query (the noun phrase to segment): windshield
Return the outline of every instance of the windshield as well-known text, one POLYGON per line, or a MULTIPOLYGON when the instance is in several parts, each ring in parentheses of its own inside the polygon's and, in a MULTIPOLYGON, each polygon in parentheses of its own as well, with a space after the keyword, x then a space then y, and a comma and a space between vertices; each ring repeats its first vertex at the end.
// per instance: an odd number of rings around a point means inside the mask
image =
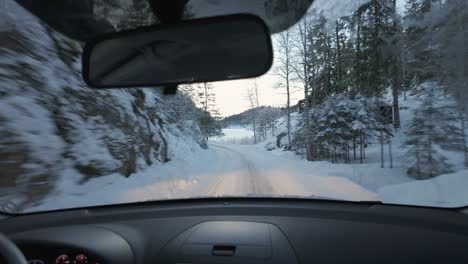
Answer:
MULTIPOLYGON (((163 95, 160 88, 95 90, 85 86, 81 76, 81 60, 82 44, 59 33, 23 9, 12 0, 2 0, 0 10, 0 211, 17 213, 169 199, 211 197, 260 197, 322 199, 443 207, 468 206, 468 162, 467 137, 468 103, 467 0, 316 0, 298 23, 286 30, 272 35, 275 59, 270 72, 256 79, 182 85, 176 95, 163 95)), ((216 1, 198 2, 211 4, 221 10, 216 1)), ((132 22, 128 20, 117 20, 122 26, 132 22)))

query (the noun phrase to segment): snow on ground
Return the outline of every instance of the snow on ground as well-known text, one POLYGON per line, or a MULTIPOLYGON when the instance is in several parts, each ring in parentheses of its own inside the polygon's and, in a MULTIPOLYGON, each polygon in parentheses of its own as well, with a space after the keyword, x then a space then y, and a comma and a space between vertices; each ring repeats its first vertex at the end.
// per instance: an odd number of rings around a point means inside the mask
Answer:
POLYGON ((372 201, 379 200, 378 195, 343 177, 336 176, 328 173, 323 173, 316 170, 321 167, 322 163, 313 163, 304 161, 290 153, 281 151, 267 152, 261 146, 257 145, 252 146, 228 145, 221 146, 215 145, 215 147, 224 148, 251 162, 258 182, 268 185, 268 189, 258 190, 259 194, 268 196, 281 195, 291 196, 310 197, 316 196, 325 198, 349 200, 356 201, 372 201))
POLYGON ((200 196, 203 192, 204 185, 216 180, 216 175, 221 175, 230 167, 224 156, 219 156, 215 150, 203 150, 198 146, 189 142, 172 137, 171 142, 178 151, 174 159, 165 164, 156 164, 125 178, 119 174, 89 179, 85 182, 81 182, 81 174, 71 169, 65 172, 57 184, 56 190, 40 203, 29 207, 24 211, 37 211, 89 206, 122 203, 136 202, 157 199, 183 198, 185 197, 200 196), (201 180, 203 184, 199 184, 201 180))
POLYGON ((241 138, 248 137, 253 137, 253 131, 241 126, 231 126, 226 128, 225 128, 222 130, 224 134, 224 136, 216 138, 216 140, 224 140, 241 138))
POLYGON ((318 197, 359 201, 379 200, 378 195, 345 178, 328 174, 322 174, 314 168, 315 164, 306 162, 296 157, 283 152, 267 152, 257 145, 243 146, 217 143, 213 142, 208 150, 199 149, 186 149, 183 155, 163 165, 156 165, 127 178, 117 175, 95 178, 83 183, 79 182, 79 174, 72 170, 66 172, 67 176, 61 178, 56 192, 50 195, 39 204, 28 207, 25 211, 35 211, 109 204, 136 202, 150 200, 201 197, 236 196, 271 196, 318 197))
POLYGON ((455 173, 443 175, 432 179, 418 181, 414 181, 407 183, 387 186, 379 189, 378 192, 384 202, 399 204, 407 204, 424 206, 457 207, 466 206, 468 203, 468 192, 465 190, 468 185, 468 170, 462 170, 455 173))
POLYGON ((254 135, 253 131, 245 127, 241 126, 230 126, 224 129, 221 131, 225 134, 223 136, 214 138, 211 140, 218 142, 224 143, 239 144, 253 144, 254 142, 254 135))
POLYGON ((213 141, 209 143, 210 148, 206 150, 179 141, 180 153, 186 153, 163 165, 155 165, 128 178, 117 175, 95 178, 83 183, 79 183, 80 175, 71 169, 60 181, 57 191, 38 204, 24 210, 33 211, 142 201, 181 198, 233 196, 242 197, 251 196, 324 198, 355 201, 377 201, 381 200, 385 203, 397 203, 448 207, 459 206, 468 204, 468 194, 465 188, 468 183, 467 170, 424 181, 414 181, 405 176, 403 169, 381 169, 378 163, 356 164, 333 164, 329 162, 308 162, 291 152, 276 150, 268 152, 260 145, 235 145, 213 141))

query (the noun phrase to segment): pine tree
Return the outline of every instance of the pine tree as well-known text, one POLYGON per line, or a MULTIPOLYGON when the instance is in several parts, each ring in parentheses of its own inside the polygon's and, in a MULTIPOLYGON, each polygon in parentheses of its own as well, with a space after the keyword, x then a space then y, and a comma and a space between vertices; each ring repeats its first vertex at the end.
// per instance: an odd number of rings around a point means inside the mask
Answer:
POLYGON ((381 120, 379 120, 377 106, 376 102, 359 94, 360 95, 355 96, 352 112, 353 114, 352 120, 353 142, 353 155, 356 160, 356 148, 359 144, 359 158, 361 164, 364 160, 364 155, 366 140, 371 140, 376 137, 378 130, 382 128, 381 120))
POLYGON ((419 87, 419 97, 421 101, 421 106, 414 112, 414 116, 409 125, 406 131, 408 140, 404 143, 409 146, 407 153, 407 157, 408 175, 420 179, 425 179, 448 173, 453 172, 453 166, 447 162, 447 158, 440 152, 441 145, 447 147, 452 145, 445 145, 450 141, 458 137, 458 133, 450 123, 451 120, 446 120, 449 116, 445 106, 437 104, 436 99, 436 94, 435 85, 426 84, 419 87))
POLYGON ((408 78, 416 78, 422 82, 429 80, 433 80, 436 74, 437 64, 435 59, 437 54, 434 49, 432 31, 430 27, 432 22, 428 21, 428 14, 431 10, 433 0, 407 0, 406 5, 406 12, 404 18, 406 28, 405 31, 406 33, 404 39, 407 50, 406 69, 408 69, 408 78))
POLYGON ((357 53, 357 71, 359 72, 358 83, 363 94, 369 97, 381 95, 386 84, 387 78, 388 66, 385 62, 385 56, 383 47, 386 45, 390 33, 389 29, 392 25, 393 10, 392 5, 392 0, 372 0, 361 6, 355 13, 355 19, 357 23, 358 36, 355 44, 359 47, 357 53))
POLYGON ((345 161, 348 161, 348 153, 350 149, 350 143, 353 137, 352 126, 352 103, 346 96, 342 95, 328 97, 320 106, 320 108, 315 112, 314 135, 314 141, 319 150, 319 156, 330 158, 333 162, 337 162, 340 157, 345 161))
POLYGON ((356 50, 354 45, 353 40, 349 35, 351 34, 350 30, 350 26, 349 17, 342 20, 345 21, 345 28, 344 33, 342 37, 341 60, 342 75, 341 80, 341 86, 343 91, 348 92, 352 95, 355 95, 358 91, 355 85, 355 76, 356 74, 354 66, 355 64, 356 50))
POLYGON ((345 18, 342 19, 338 19, 335 24, 334 33, 333 46, 336 51, 337 52, 333 52, 335 58, 333 76, 334 74, 333 89, 333 93, 342 93, 347 91, 346 77, 347 73, 347 68, 345 62, 345 57, 347 54, 345 49, 350 48, 345 45, 350 44, 345 40, 347 40, 346 23, 347 22, 345 18))
POLYGON ((309 81, 313 87, 312 95, 317 104, 321 102, 326 97, 331 94, 332 84, 332 78, 333 50, 331 45, 332 39, 326 28, 327 21, 323 14, 318 14, 316 21, 309 32, 308 43, 310 52, 309 67, 311 71, 309 75, 309 81))

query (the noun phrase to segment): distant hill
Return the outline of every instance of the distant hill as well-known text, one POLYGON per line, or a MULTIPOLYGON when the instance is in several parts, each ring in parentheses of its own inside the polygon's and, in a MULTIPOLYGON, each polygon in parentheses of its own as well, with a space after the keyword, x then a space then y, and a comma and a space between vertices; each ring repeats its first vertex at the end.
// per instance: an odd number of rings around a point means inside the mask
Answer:
POLYGON ((257 108, 247 110, 241 113, 223 118, 220 122, 223 127, 234 126, 238 125, 243 126, 250 125, 252 122, 252 118, 253 114, 252 111, 255 110, 258 117, 263 116, 263 117, 267 116, 271 119, 278 119, 286 114, 285 108, 274 107, 268 106, 262 106, 257 108))

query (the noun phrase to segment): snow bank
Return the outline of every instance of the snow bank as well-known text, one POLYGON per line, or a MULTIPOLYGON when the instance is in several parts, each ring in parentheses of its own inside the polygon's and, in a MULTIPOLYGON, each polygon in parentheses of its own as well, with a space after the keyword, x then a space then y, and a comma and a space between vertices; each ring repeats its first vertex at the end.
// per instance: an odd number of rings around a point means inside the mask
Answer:
POLYGON ((232 163, 229 158, 212 149, 203 149, 197 144, 186 138, 169 136, 169 144, 174 147, 175 152, 172 160, 164 164, 155 164, 137 172, 127 179, 118 174, 114 174, 103 177, 92 178, 83 183, 81 174, 74 169, 70 169, 64 172, 66 176, 58 179, 55 189, 44 199, 31 204, 22 212, 28 212, 78 207, 137 202, 145 201, 208 196, 207 191, 222 175, 231 169, 232 163))
POLYGON ((424 206, 447 207, 459 207, 468 205, 468 193, 466 189, 468 185, 468 170, 462 170, 455 173, 438 176, 438 177, 426 180, 414 181, 408 183, 392 185, 378 189, 378 192, 381 198, 384 203, 405 204, 424 206))

